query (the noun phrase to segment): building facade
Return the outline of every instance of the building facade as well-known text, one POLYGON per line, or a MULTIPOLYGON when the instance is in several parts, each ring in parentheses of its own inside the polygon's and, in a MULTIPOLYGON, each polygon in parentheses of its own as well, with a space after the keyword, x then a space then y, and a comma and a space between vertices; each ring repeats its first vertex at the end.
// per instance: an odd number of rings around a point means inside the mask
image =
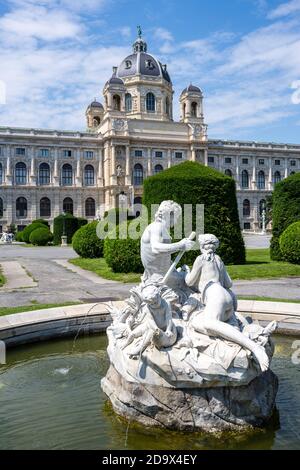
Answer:
POLYGON ((275 183, 300 169, 300 145, 216 140, 208 139, 203 110, 203 93, 197 86, 190 85, 181 92, 180 99, 181 118, 179 122, 173 121, 173 88, 167 67, 147 52, 147 43, 139 36, 133 45, 133 51, 118 67, 114 67, 112 76, 106 83, 103 90, 104 104, 94 100, 86 110, 87 131, 83 132, 0 127, 0 231, 5 230, 8 225, 15 224, 20 230, 34 219, 43 218, 51 224, 57 215, 67 211, 90 220, 101 217, 107 209, 118 206, 121 199, 127 198, 128 205, 134 210, 141 201, 143 180, 147 177, 186 160, 197 161, 212 167, 234 178, 236 182, 241 228, 245 230, 260 231, 262 221, 262 214, 267 198, 272 192, 275 183))

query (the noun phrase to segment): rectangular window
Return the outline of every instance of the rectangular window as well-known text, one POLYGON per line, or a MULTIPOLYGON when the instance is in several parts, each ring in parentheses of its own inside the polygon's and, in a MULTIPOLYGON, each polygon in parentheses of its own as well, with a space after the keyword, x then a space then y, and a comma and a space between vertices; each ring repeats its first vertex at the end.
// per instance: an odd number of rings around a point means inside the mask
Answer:
POLYGON ((249 222, 245 222, 244 225, 244 230, 250 230, 251 228, 251 224, 249 222))
POLYGON ((25 148, 16 148, 16 155, 19 156, 24 156, 25 154, 25 148))
POLYGON ((208 163, 214 163, 214 157, 212 156, 208 156, 208 163))
POLYGON ((93 151, 85 151, 85 158, 88 159, 93 159, 94 153, 93 151))
POLYGON ((39 153, 41 157, 49 157, 49 149, 40 149, 39 153))
POLYGON ((230 157, 225 157, 225 164, 231 164, 232 162, 232 158, 230 157))
POLYGON ((155 151, 155 157, 158 158, 162 158, 163 156, 163 152, 161 151, 155 151))
POLYGON ((143 151, 141 150, 135 150, 134 154, 136 158, 137 157, 143 157, 143 151))
POLYGON ((66 157, 72 157, 72 150, 66 149, 63 151, 63 156, 66 157))
POLYGON ((264 163, 264 159, 259 159, 259 165, 264 165, 265 161, 264 163))
POLYGON ((291 160, 290 165, 294 167, 296 166, 296 160, 291 160))
POLYGON ((281 162, 281 160, 277 159, 275 161, 275 165, 278 166, 280 166, 281 162))
POLYGON ((175 158, 180 159, 182 159, 183 155, 183 153, 181 152, 175 152, 175 158))
POLYGON ((247 165, 249 160, 247 159, 249 158, 243 158, 242 160, 242 164, 246 164, 247 165))

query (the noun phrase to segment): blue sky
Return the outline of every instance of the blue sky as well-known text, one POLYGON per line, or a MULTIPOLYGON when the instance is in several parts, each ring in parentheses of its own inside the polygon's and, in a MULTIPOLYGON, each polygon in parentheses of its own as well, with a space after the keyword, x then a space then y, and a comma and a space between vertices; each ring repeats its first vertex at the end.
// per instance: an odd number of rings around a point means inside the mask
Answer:
POLYGON ((6 103, 0 103, 0 125, 85 130, 84 112, 88 103, 96 97, 102 101, 102 89, 112 70, 131 50, 131 46, 136 36, 136 25, 141 25, 150 51, 168 66, 175 90, 174 98, 175 118, 179 118, 178 98, 181 90, 191 82, 201 87, 205 97, 204 109, 210 138, 245 139, 300 143, 300 0, 281 1, 277 0, 151 0, 10 0, 0 2, 0 100, 6 87, 6 103))

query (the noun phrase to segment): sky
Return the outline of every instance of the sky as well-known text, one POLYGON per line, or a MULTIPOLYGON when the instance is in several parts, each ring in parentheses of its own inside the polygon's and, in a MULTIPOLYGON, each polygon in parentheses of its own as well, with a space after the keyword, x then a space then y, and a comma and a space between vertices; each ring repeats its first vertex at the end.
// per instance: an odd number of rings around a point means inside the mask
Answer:
POLYGON ((118 65, 130 52, 137 35, 136 26, 141 25, 149 52, 167 64, 174 88, 174 119, 179 119, 179 95, 183 88, 192 83, 200 87, 204 95, 204 108, 209 138, 232 139, 300 143, 300 0, 159 0, 0 0, 0 126, 30 127, 75 130, 85 130, 85 108, 95 98, 103 102, 102 91, 105 83, 112 73, 112 67, 118 65))

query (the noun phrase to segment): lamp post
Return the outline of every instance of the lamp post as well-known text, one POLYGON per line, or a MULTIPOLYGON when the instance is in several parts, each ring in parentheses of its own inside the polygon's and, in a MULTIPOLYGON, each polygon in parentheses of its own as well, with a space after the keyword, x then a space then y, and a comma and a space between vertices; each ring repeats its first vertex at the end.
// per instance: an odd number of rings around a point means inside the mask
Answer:
POLYGON ((67 238, 66 234, 65 221, 66 213, 64 210, 62 214, 63 218, 63 233, 61 237, 61 246, 67 246, 67 238))

